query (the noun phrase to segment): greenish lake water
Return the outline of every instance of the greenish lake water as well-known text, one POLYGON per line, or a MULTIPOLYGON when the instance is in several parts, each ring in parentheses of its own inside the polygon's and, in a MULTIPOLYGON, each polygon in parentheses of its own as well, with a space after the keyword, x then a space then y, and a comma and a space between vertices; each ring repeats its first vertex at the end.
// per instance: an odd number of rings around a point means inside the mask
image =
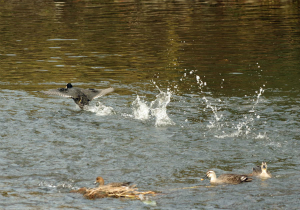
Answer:
POLYGON ((0 209, 213 209, 299 209, 299 154, 300 48, 299 1, 175 1, 49 1, 14 1, 0 2, 0 186, 0 209), (105 198, 94 200, 85 199, 82 195, 69 192, 80 187, 94 188, 93 182, 97 176, 101 176, 108 182, 130 181, 136 184, 140 191, 158 191, 158 196, 148 198, 156 203, 155 207, 138 200, 105 198), (63 87, 69 82, 79 88, 115 88, 114 92, 92 101, 85 110, 81 110, 71 99, 45 95, 38 92, 63 87), (225 173, 249 174, 256 165, 260 165, 262 161, 266 161, 273 178, 265 180, 256 177, 250 184, 211 186, 208 179, 201 180, 209 169, 215 170, 217 175, 225 173))

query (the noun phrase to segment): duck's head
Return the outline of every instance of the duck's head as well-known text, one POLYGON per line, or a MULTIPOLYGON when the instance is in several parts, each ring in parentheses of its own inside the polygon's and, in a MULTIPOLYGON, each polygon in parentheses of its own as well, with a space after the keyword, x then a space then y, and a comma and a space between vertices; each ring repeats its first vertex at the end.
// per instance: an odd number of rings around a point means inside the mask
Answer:
POLYGON ((104 185, 104 179, 103 178, 99 176, 99 177, 96 178, 95 184, 99 183, 97 184, 101 185, 104 185))
POLYGON ((262 162, 262 163, 261 167, 262 171, 266 171, 267 169, 267 163, 266 162, 262 162))
POLYGON ((66 86, 67 90, 69 88, 72 88, 73 87, 71 83, 68 83, 66 86))
POLYGON ((216 175, 214 171, 210 170, 206 172, 206 177, 208 178, 212 178, 216 177, 216 175))

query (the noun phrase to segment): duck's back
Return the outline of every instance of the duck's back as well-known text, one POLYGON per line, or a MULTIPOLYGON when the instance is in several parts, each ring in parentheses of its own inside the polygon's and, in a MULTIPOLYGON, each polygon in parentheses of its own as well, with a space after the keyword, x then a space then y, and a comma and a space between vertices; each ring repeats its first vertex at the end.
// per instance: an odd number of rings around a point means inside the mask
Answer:
POLYGON ((112 187, 119 187, 124 186, 128 186, 132 183, 130 182, 124 182, 120 183, 118 182, 115 182, 107 184, 112 187))
POLYGON ((262 173, 261 166, 257 166, 253 168, 252 176, 256 176, 262 173))
POLYGON ((252 179, 247 177, 246 175, 228 174, 222 174, 224 175, 220 175, 218 178, 221 182, 225 183, 238 184, 242 182, 247 182, 252 181, 252 179))

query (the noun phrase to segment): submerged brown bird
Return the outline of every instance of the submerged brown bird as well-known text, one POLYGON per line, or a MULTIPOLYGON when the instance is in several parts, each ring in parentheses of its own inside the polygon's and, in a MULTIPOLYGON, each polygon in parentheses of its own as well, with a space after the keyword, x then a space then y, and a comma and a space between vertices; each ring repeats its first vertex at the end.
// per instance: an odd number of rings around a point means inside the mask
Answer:
POLYGON ((73 193, 77 193, 84 194, 87 192, 87 188, 83 187, 84 188, 81 188, 77 190, 72 190, 69 192, 73 193))
POLYGON ((66 84, 66 88, 53 89, 46 91, 41 91, 42 93, 50 95, 56 95, 64 97, 72 98, 77 105, 78 105, 82 110, 85 105, 89 105, 89 102, 96 98, 100 97, 114 91, 114 88, 100 89, 91 89, 93 88, 85 89, 73 87, 71 83, 66 84))
POLYGON ((267 164, 266 162, 262 162, 261 166, 257 166, 253 168, 253 172, 249 175, 252 176, 257 176, 261 178, 271 178, 272 176, 270 172, 268 171, 267 170, 267 164))
POLYGON ((100 188, 102 186, 113 187, 117 187, 128 186, 132 183, 130 182, 122 182, 120 183, 116 182, 115 184, 115 182, 107 184, 108 185, 104 185, 104 180, 103 178, 99 176, 99 177, 96 178, 95 184, 96 184, 98 183, 100 188))
POLYGON ((215 184, 239 184, 243 182, 251 182, 252 180, 252 178, 250 178, 246 175, 228 174, 224 174, 220 175, 217 179, 215 172, 211 170, 206 173, 206 177, 210 178, 210 183, 215 184))

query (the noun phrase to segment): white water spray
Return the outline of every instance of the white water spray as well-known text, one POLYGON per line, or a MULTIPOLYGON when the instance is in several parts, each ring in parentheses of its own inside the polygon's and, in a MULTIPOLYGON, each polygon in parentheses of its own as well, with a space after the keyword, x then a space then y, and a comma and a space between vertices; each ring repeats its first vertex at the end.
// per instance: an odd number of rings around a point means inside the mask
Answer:
MULTIPOLYGON (((261 93, 265 93, 264 92, 263 88, 260 87, 259 93, 258 93, 256 101, 252 108, 253 109, 248 112, 255 112, 255 110, 254 109, 257 104, 258 104, 260 96, 263 94, 261 93)), ((257 94, 257 91, 256 92, 257 94)))
POLYGON ((96 113, 96 115, 100 116, 104 116, 113 114, 114 112, 112 107, 108 107, 104 105, 100 102, 97 102, 95 106, 87 106, 86 109, 88 111, 96 113))
POLYGON ((152 115, 156 117, 156 119, 155 126, 159 126, 174 125, 175 123, 168 117, 167 112, 167 108, 166 108, 170 101, 171 95, 171 93, 169 89, 166 93, 162 91, 156 96, 156 100, 151 102, 150 108, 151 112, 152 115))
POLYGON ((155 126, 161 126, 174 125, 175 123, 171 120, 167 114, 167 105, 169 104, 170 100, 172 94, 170 90, 168 89, 166 93, 162 91, 156 86, 157 88, 160 92, 156 97, 156 99, 150 103, 150 106, 147 105, 146 102, 142 101, 138 95, 137 94, 137 98, 133 101, 132 105, 133 115, 135 119, 142 120, 142 121, 147 120, 152 116, 155 117, 155 126))
MULTIPOLYGON (((264 91, 263 88, 260 88, 260 92, 256 91, 257 95, 256 100, 251 110, 249 112, 252 114, 244 114, 242 119, 241 119, 237 125, 233 125, 233 129, 234 128, 237 130, 234 132, 226 135, 224 131, 224 135, 217 136, 215 136, 219 138, 230 137, 235 137, 243 135, 247 136, 247 135, 251 133, 253 125, 255 121, 255 118, 259 119, 261 117, 256 113, 255 109, 258 104, 259 100, 259 99, 264 91)), ((266 137, 266 134, 263 135, 259 134, 258 136, 259 138, 266 137)))
POLYGON ((206 97, 201 98, 206 102, 206 108, 207 108, 211 109, 214 115, 215 121, 217 121, 217 122, 221 120, 223 116, 222 114, 220 115, 218 115, 218 110, 216 106, 212 106, 210 102, 208 101, 206 97))
POLYGON ((132 102, 132 105, 133 115, 135 119, 141 120, 143 121, 148 119, 150 115, 150 109, 144 101, 141 101, 140 97, 137 94, 137 98, 132 102))

